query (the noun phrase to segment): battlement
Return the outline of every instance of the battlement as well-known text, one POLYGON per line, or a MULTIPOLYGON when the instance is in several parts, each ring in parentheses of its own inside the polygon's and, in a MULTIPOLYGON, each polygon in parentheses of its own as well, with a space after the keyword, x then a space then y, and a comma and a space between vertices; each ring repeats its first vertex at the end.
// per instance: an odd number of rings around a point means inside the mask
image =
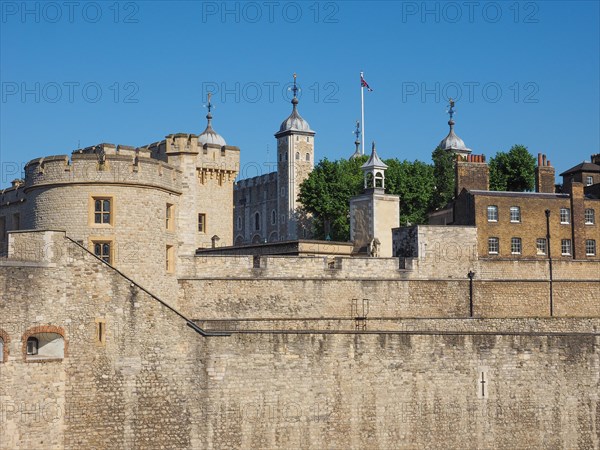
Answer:
POLYGON ((68 184, 95 184, 99 183, 150 186, 181 194, 181 171, 175 167, 164 162, 151 158, 147 150, 124 146, 115 146, 111 144, 100 144, 100 145, 76 151, 70 158, 66 155, 58 155, 34 159, 25 165, 25 192, 38 187, 45 186, 68 184))
POLYGON ((263 186, 277 181, 277 172, 272 172, 265 174, 240 180, 234 185, 234 190, 240 190, 245 189, 250 187, 263 186))
POLYGON ((19 203, 24 202, 26 199, 24 188, 24 184, 21 179, 17 184, 14 180, 11 187, 4 189, 0 190, 0 208, 10 206, 19 203))
POLYGON ((165 161, 174 166, 179 166, 182 162, 181 155, 197 155, 197 163, 200 169, 205 169, 211 171, 221 171, 236 175, 239 170, 239 155, 240 149, 235 146, 222 146, 211 144, 198 145, 198 136, 194 134, 178 133, 167 135, 164 140, 147 145, 143 147, 154 159, 165 161))

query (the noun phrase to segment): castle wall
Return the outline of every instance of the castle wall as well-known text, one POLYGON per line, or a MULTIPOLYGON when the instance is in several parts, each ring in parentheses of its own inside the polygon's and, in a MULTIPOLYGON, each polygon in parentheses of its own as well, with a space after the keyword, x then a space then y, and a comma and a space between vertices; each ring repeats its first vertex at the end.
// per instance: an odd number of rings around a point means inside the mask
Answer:
MULTIPOLYGON (((318 297, 306 298, 300 283, 317 283, 313 279, 288 283, 285 291, 296 295, 292 320, 269 320, 264 299, 272 291, 261 277, 246 281, 262 286, 254 295, 255 321, 227 321, 227 305, 210 304, 217 322, 205 320, 198 323, 206 329, 230 330, 229 337, 202 337, 186 326, 185 321, 56 231, 12 234, 12 258, 0 260, 0 336, 7 337, 7 356, 0 366, 0 450, 40 448, 91 449, 136 448, 353 448, 567 448, 582 449, 599 447, 600 314, 584 318, 522 319, 376 318, 376 305, 371 305, 364 331, 356 331, 353 316, 320 320, 301 316, 310 302, 316 312, 325 310, 318 297), (33 331, 59 330, 65 338, 65 359, 28 362, 24 355, 24 339, 33 331), (23 257, 26 242, 43 243, 54 251, 23 257), (105 323, 105 338, 99 342, 96 329, 99 322, 105 323)), ((336 285, 360 282, 361 274, 391 266, 392 259, 361 258, 336 285)), ((361 286, 363 293, 379 293, 391 301, 404 295, 382 280, 361 286)), ((558 262, 557 277, 582 277, 589 268, 582 262, 571 266, 558 262)), ((318 259, 279 258, 282 266, 318 271, 318 259)), ((204 285, 228 289, 218 278, 204 281, 204 285)), ((535 260, 522 277, 531 276, 542 264, 535 260)), ((230 270, 240 266, 249 258, 231 258, 230 270)), ((203 301, 213 301, 211 289, 202 291, 203 301)), ((445 281, 447 287, 463 285, 458 280, 445 281)), ((275 258, 267 260, 265 271, 275 266, 275 258)), ((325 281, 320 284, 324 295, 330 288, 325 281)), ((420 301, 433 294, 421 292, 420 301)), ((505 262, 496 260, 497 271, 505 262)))
MULTIPOLYGON (((187 274, 179 279, 181 308, 192 318, 244 318, 351 317, 351 306, 354 300, 369 299, 371 317, 468 317, 470 300, 468 271, 474 271, 473 300, 474 317, 550 317, 548 261, 538 260, 518 261, 474 259, 472 246, 431 246, 417 258, 409 259, 404 269, 400 269, 400 261, 396 258, 336 258, 332 269, 328 258, 310 257, 260 257, 260 268, 254 268, 253 256, 198 256, 186 266, 187 274)), ((565 261, 554 262, 553 299, 554 315, 559 317, 600 316, 600 280, 598 263, 591 261, 565 261)))
POLYGON ((233 226, 235 238, 234 243, 238 245, 253 243, 274 242, 280 240, 279 230, 281 218, 278 212, 278 195, 277 172, 272 172, 267 174, 238 181, 234 189, 233 199, 234 203, 233 226), (257 230, 255 214, 259 213, 259 226, 257 230))

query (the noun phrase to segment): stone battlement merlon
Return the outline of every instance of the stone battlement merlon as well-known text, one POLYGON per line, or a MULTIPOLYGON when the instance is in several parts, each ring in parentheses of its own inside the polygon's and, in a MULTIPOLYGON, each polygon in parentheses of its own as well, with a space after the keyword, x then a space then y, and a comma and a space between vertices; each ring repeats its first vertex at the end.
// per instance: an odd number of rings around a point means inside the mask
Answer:
POLYGON ((277 172, 274 171, 266 174, 260 175, 253 177, 240 180, 234 185, 234 190, 241 190, 250 187, 260 186, 268 184, 277 181, 277 172))
POLYGON ((24 184, 20 184, 20 185, 8 187, 8 188, 0 190, 0 208, 10 206, 16 203, 20 203, 25 201, 26 197, 24 188, 24 184))
POLYGON ((149 157, 148 151, 138 152, 125 147, 124 152, 109 154, 105 154, 100 159, 98 153, 89 152, 73 153, 70 158, 66 155, 58 155, 34 159, 27 163, 25 167, 25 192, 36 187, 57 184, 105 183, 110 184, 123 184, 144 185, 161 188, 176 193, 181 193, 181 170, 165 162, 149 157))

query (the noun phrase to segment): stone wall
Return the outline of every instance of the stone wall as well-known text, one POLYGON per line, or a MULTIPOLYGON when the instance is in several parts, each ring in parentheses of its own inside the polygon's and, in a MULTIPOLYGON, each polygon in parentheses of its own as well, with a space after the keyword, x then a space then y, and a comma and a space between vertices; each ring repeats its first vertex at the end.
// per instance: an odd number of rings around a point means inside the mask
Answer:
MULTIPOLYGON (((377 269, 391 275, 393 259, 341 260, 338 279, 289 277, 269 278, 257 274, 244 280, 204 279, 182 280, 181 296, 192 299, 205 320, 197 323, 206 329, 229 330, 231 336, 203 337, 192 330, 181 317, 58 232, 38 232, 28 237, 56 249, 40 257, 18 255, 28 233, 15 234, 12 258, 0 260, 0 337, 5 338, 6 356, 0 367, 0 449, 79 449, 330 448, 579 448, 599 448, 600 312, 584 318, 447 319, 451 307, 465 308, 465 281, 446 280, 437 285, 420 280, 368 279, 377 269), (61 329, 69 349, 64 359, 32 362, 24 360, 24 341, 33 329, 61 329), (382 302, 396 318, 378 318, 376 302, 366 320, 357 324, 349 309, 341 318, 330 317, 340 306, 331 301, 348 287, 382 302), (408 297, 417 309, 422 303, 437 304, 441 319, 401 318, 408 297), (223 321, 238 309, 238 317, 253 316, 254 320, 223 321), (96 339, 98 322, 106 323, 104 341, 96 339), (217 301, 217 292, 232 296, 230 301, 217 301), (245 293, 227 292, 236 286, 247 286, 245 293), (311 311, 328 319, 304 316, 311 311), (278 315, 293 320, 267 320, 278 315)), ((317 258, 268 258, 264 271, 296 267, 315 274, 321 269, 317 258)), ((582 278, 594 272, 584 262, 570 266, 557 263, 557 278, 582 278)), ((515 273, 525 280, 543 269, 543 263, 537 261, 515 273)), ((248 258, 232 258, 230 270, 248 270, 248 258)), ((499 272, 506 262, 496 261, 499 272)))

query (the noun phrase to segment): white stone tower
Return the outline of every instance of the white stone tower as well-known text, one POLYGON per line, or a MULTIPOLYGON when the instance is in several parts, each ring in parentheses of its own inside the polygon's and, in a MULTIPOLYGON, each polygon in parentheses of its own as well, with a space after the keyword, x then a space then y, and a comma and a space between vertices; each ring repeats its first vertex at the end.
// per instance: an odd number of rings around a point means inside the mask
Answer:
POLYGON ((315 132, 311 130, 309 124, 299 115, 297 106, 299 102, 297 97, 298 89, 296 82, 296 74, 294 74, 293 97, 292 101, 293 109, 289 117, 284 120, 275 136, 277 140, 277 156, 278 160, 277 189, 278 220, 280 240, 294 240, 306 237, 302 229, 302 224, 299 220, 298 211, 299 204, 297 199, 300 185, 308 176, 314 167, 314 140, 315 132))
POLYGON ((378 156, 373 141, 371 157, 361 168, 364 174, 364 189, 363 193, 350 199, 350 238, 354 243, 354 252, 372 256, 393 257, 392 234, 392 228, 399 228, 400 197, 395 195, 385 194, 385 171, 388 167, 378 156))

